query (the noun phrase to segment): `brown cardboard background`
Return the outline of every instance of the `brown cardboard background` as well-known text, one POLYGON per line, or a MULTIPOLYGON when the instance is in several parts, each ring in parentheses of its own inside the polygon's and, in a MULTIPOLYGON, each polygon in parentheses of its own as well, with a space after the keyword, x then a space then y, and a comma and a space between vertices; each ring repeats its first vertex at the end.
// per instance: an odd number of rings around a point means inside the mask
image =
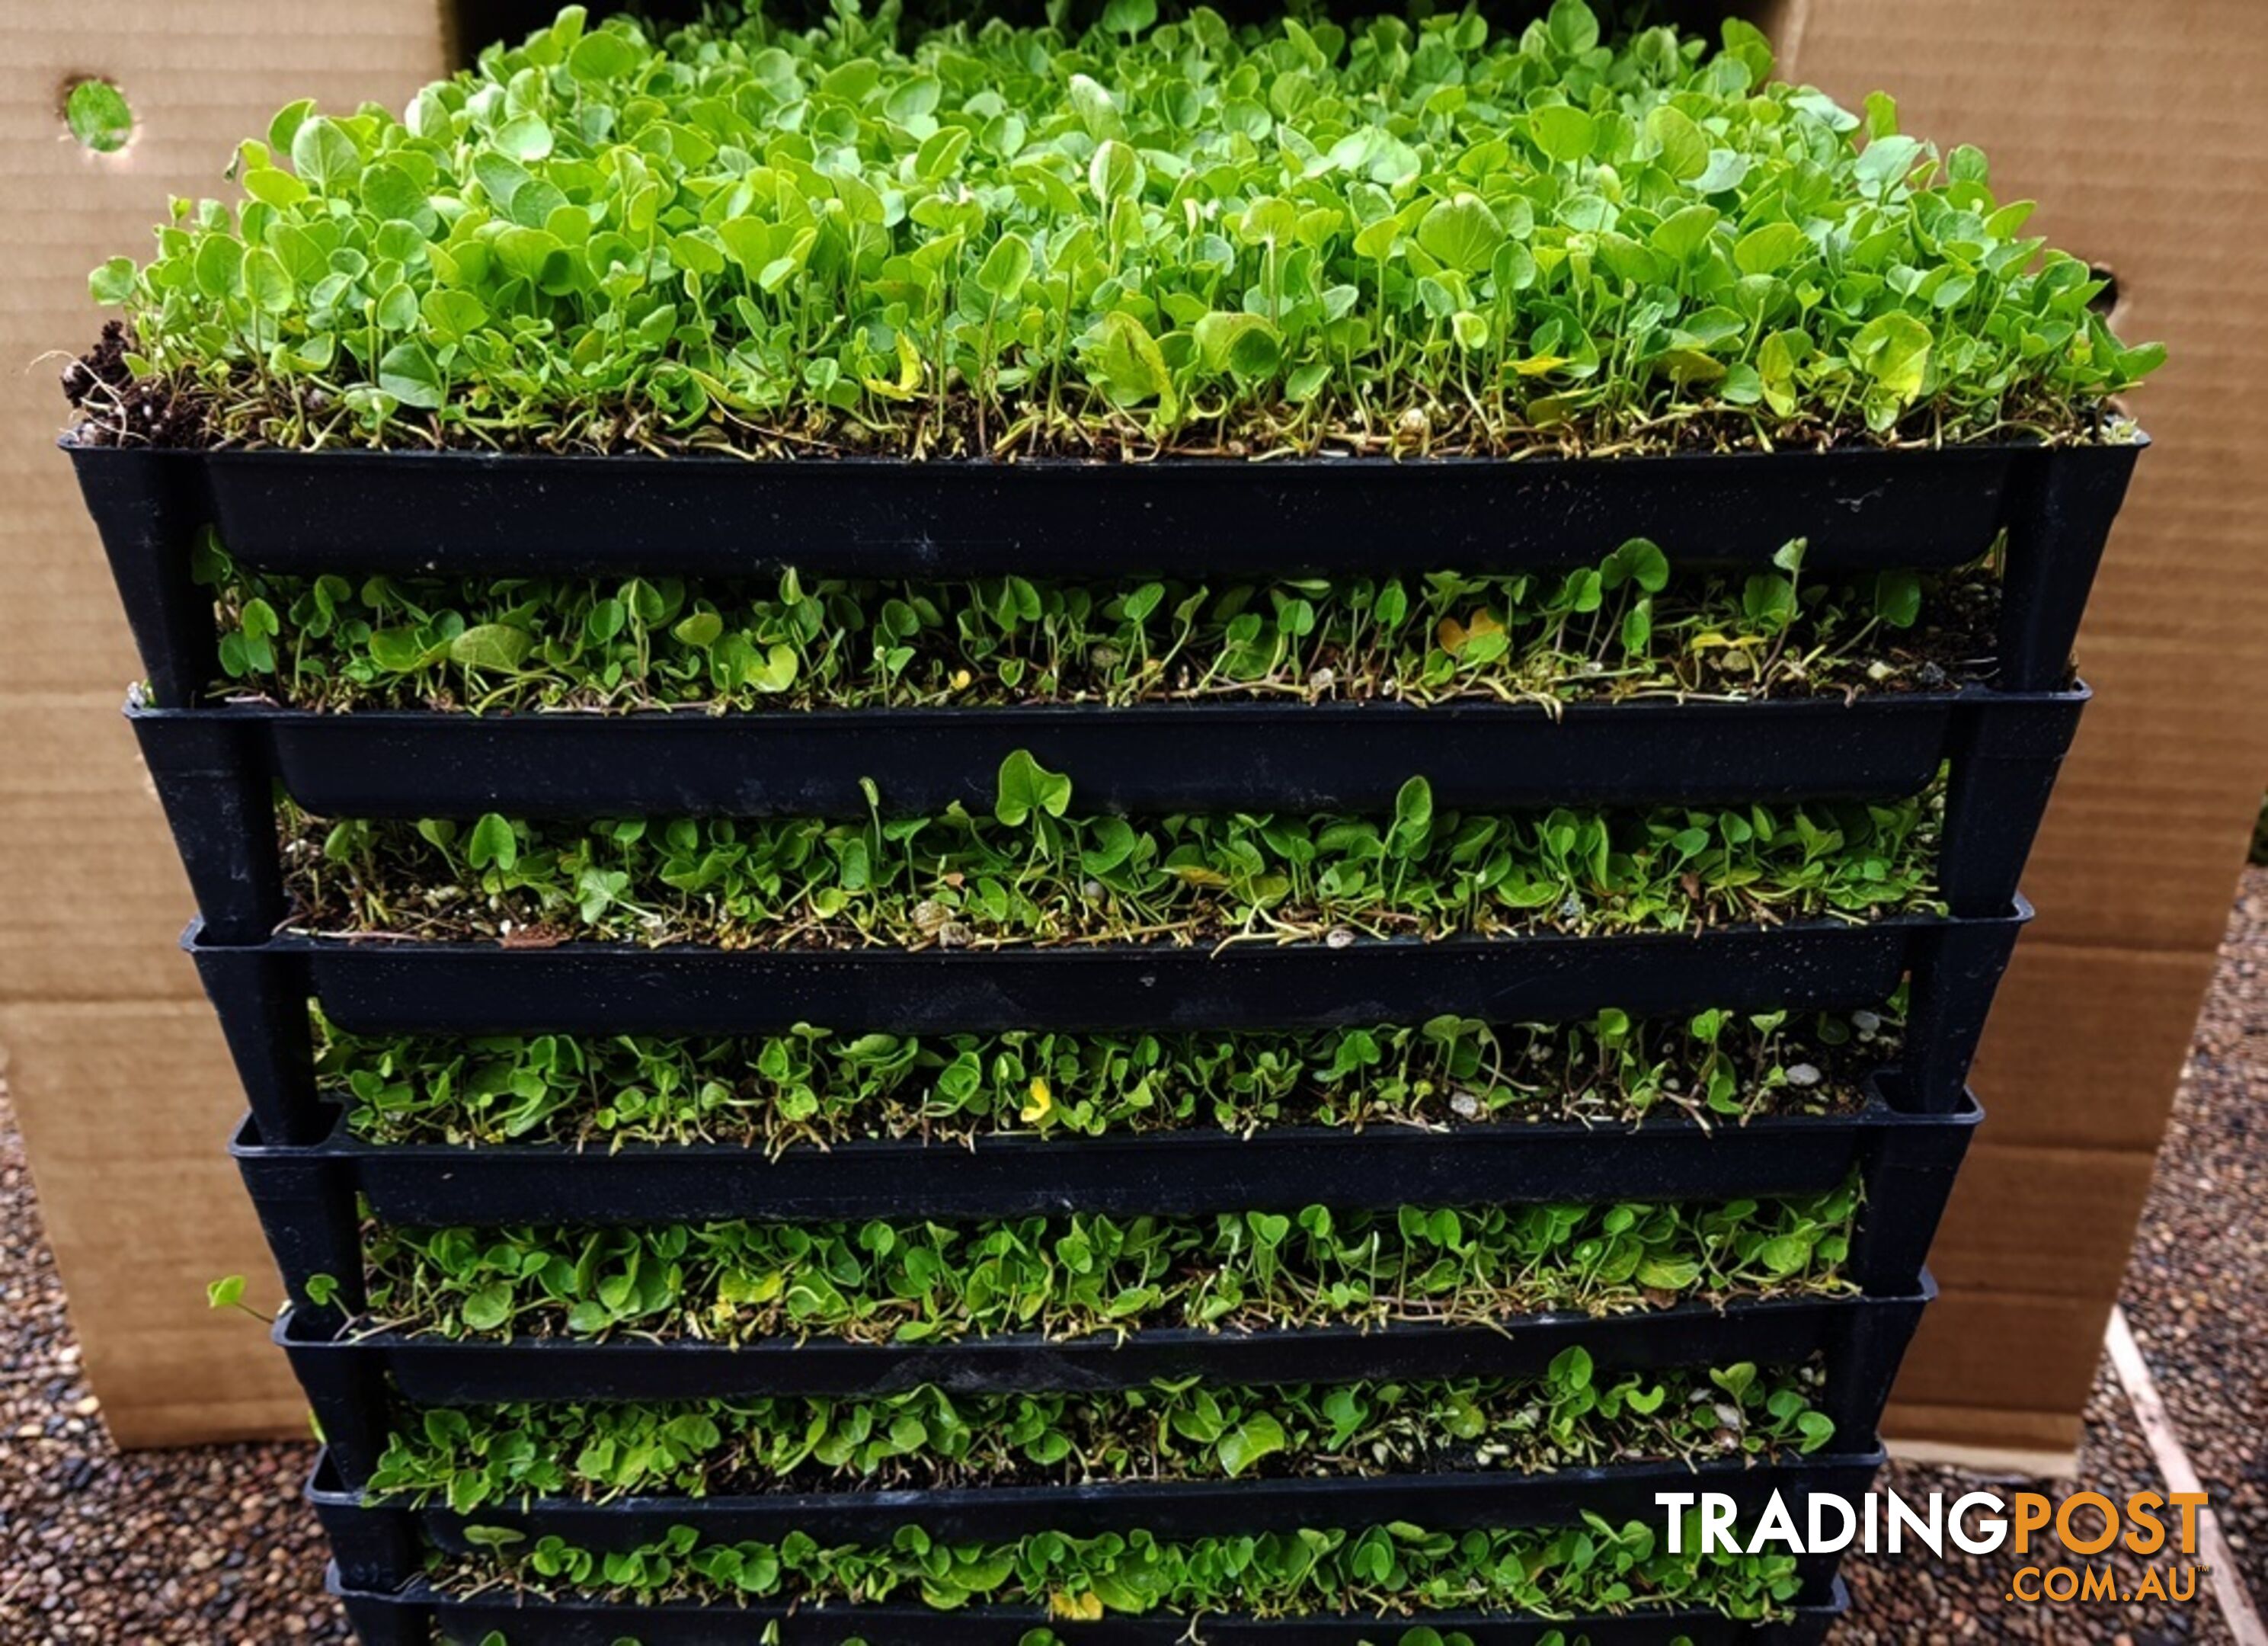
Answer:
MULTIPOLYGON (((2081 661, 2099 691, 2027 883, 2043 917, 2020 951, 1977 1076, 1992 1117, 1940 1246, 1948 1294, 1924 1326, 1892 1415, 1894 1432, 1980 1448, 2056 1449, 2072 1444, 2125 1247, 2268 764, 2268 709, 2255 689, 2268 631, 2268 582, 2252 572, 2268 498, 2268 405, 2257 392, 2268 343, 2251 317, 2268 264, 2268 131, 2250 111, 2268 73, 2268 9, 2251 0, 1781 0, 1763 8, 1790 72, 1853 101, 1880 85, 1898 93, 1909 130, 1987 147, 2002 195, 2041 198, 2036 228, 2117 272, 2128 336, 2166 339, 2175 359, 2137 405, 2156 438, 2099 586, 2081 661)), ((249 1215, 217 1148, 238 1101, 190 972, 171 947, 188 899, 115 705, 135 667, 99 555, 51 438, 62 410, 43 352, 89 336, 84 270, 110 251, 140 248, 166 193, 217 192, 232 142, 292 96, 397 101, 451 55, 449 0, 335 0, 315 14, 283 0, 0 0, 0 195, 17 254, 0 304, 0 554, 26 611, 0 665, 0 1039, 89 1368, 114 1429, 129 1443, 304 1428, 284 1369, 246 1323, 205 1311, 202 1281, 262 1261, 249 1215), (138 114, 136 142, 120 157, 87 156, 65 136, 58 113, 66 81, 85 72, 117 79, 138 114)))
MULTIPOLYGON (((2108 1302, 2123 1275, 2134 1228, 2150 1186, 2154 1159, 2148 1152, 2009 1145, 1981 1134, 1963 1165, 1953 1208, 1932 1253, 1931 1268, 1948 1295, 2002 1290, 2108 1302)), ((2022 1362, 2032 1354, 2029 1345, 2012 1357, 2022 1362)))
POLYGON ((11 254, 0 292, 0 548, 13 618, 0 659, 0 1037, 40 1199, 91 1377, 114 1434, 129 1445, 306 1431, 305 1403, 255 1324, 206 1308, 204 1283, 226 1272, 257 1275, 251 1295, 274 1299, 265 1250, 221 1144, 242 1102, 193 973, 173 943, 190 912, 188 893, 118 706, 138 667, 68 465, 52 446, 64 410, 48 351, 89 343, 100 319, 86 297, 85 271, 107 255, 144 251, 168 195, 217 194, 237 137, 263 129, 276 107, 301 94, 349 107, 366 98, 398 102, 442 66, 438 0, 337 0, 317 8, 281 0, 0 0, 0 204, 11 254), (60 115, 67 85, 89 74, 114 79, 137 115, 135 138, 119 155, 92 155, 70 138, 60 115))
POLYGON ((1934 1260, 1946 1290, 1911 1354, 1889 1427, 1893 1436, 1978 1447, 2037 1447, 2077 1428, 2139 1205, 2268 771, 2268 578, 2261 574, 2268 498, 2268 402, 2258 392, 2268 343, 2252 300, 2268 270, 2268 129, 2249 114, 2268 77, 2268 10, 2253 0, 2171 0, 2146 6, 2088 0, 1780 0, 1772 19, 1786 72, 1852 103, 1876 86, 1896 92, 1905 129, 1986 149, 1999 196, 2042 201, 2031 229, 2117 275, 2123 333, 2168 343, 2172 362, 2137 395, 2136 410, 2154 437, 2095 591, 2080 661, 2096 693, 2026 877, 2040 919, 2019 948, 1975 1077, 1989 1122, 1956 1195, 1934 1260))
POLYGON ((1926 1313, 1890 1411, 1891 1433, 1960 1445, 2069 1453, 2080 1444, 2081 1419, 2110 1309, 2096 1300, 1957 1288, 1939 1298, 1926 1313), (2021 1354, 2011 1353, 2009 1340, 2020 1332, 2027 1347, 2021 1354))
POLYGON ((260 1324, 238 1312, 212 1312, 203 1300, 205 1284, 225 1273, 250 1276, 246 1302, 265 1313, 276 1309, 282 1290, 223 1144, 241 1105, 226 1054, 202 999, 142 1005, 116 1001, 0 1007, 0 1038, 9 1049, 11 1089, 30 1096, 41 1121, 35 1140, 42 1222, 65 1269, 70 1309, 110 1428, 123 1445, 307 1434, 306 1404, 260 1324), (57 1106, 96 1111, 57 1116, 57 1106))

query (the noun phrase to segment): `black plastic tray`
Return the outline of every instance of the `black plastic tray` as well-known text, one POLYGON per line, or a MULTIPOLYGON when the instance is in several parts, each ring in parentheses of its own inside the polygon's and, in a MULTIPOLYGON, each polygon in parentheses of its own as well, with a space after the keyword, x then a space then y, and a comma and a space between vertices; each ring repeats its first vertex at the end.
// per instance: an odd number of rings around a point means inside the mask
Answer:
POLYGON ((954 802, 989 809, 999 764, 1019 748, 1072 777, 1084 809, 1130 813, 1231 809, 1383 812, 1413 774, 1427 777, 1438 804, 1465 808, 1889 798, 1916 793, 1952 764, 1938 884, 1955 912, 1989 912, 2007 905, 2088 693, 2080 687, 2056 692, 1965 691, 1742 704, 1511 705, 1211 705, 742 712, 446 714, 398 710, 328 713, 254 706, 128 710, 210 933, 227 942, 258 941, 286 916, 272 801, 276 785, 318 816, 420 818, 493 812, 536 816, 866 815, 862 780, 873 779, 891 811, 932 814, 954 802))
POLYGON ((421 1580, 394 1592, 356 1589, 343 1584, 335 1568, 331 1580, 364 1646, 479 1646, 494 1631, 510 1646, 821 1646, 861 1641, 867 1646, 1019 1646, 1031 1630, 1050 1628, 1069 1646, 1396 1646, 1406 1631, 1421 1624, 1468 1636, 1475 1646, 1540 1646, 1555 1640, 1579 1646, 1817 1646, 1848 1601, 1838 1579, 1827 1603, 1800 1608, 1786 1621, 1755 1626, 1695 1611, 1554 1621, 1469 1613, 1444 1613, 1405 1619, 1303 1618, 1265 1621, 1245 1619, 1126 1618, 1078 1624, 1053 1619, 1039 1608, 976 1607, 947 1613, 905 1605, 792 1611, 777 1606, 714 1608, 682 1604, 646 1606, 587 1601, 522 1601, 503 1592, 464 1601, 440 1595, 421 1580))
POLYGON ((1880 1005, 1911 971, 1901 1104, 1928 1113, 1955 1109, 1993 995, 2029 909, 2021 901, 1994 918, 1893 917, 1873 922, 1819 921, 1672 934, 1361 941, 1336 949, 1321 942, 1207 949, 1138 944, 973 950, 743 951, 575 942, 540 950, 492 945, 279 937, 243 946, 208 942, 194 923, 184 938, 217 1010, 264 1139, 313 1143, 328 1133, 333 1117, 315 1098, 306 1001, 317 998, 331 1021, 351 1032, 755 1034, 817 1022, 841 1032, 941 1033, 1024 1030, 1278 1029, 1425 1020, 1447 1012, 1498 1022, 1569 1019, 1613 1007, 1641 1016, 1720 1008, 1746 1010, 1857 1008, 1880 1005))
POLYGON ((2023 690, 2058 685, 2100 555, 2141 446, 1808 451, 1530 461, 1321 458, 1257 463, 1195 461, 1125 463, 591 458, 387 452, 173 452, 68 446, 160 703, 194 704, 214 676, 210 602, 187 574, 195 532, 210 521, 245 564, 288 570, 487 574, 642 572, 750 574, 792 564, 806 571, 886 576, 1093 575, 1101 560, 1123 573, 1373 572, 1451 567, 1476 572, 1592 561, 1630 535, 1653 536, 1680 559, 1760 565, 1790 538, 1808 538, 1811 567, 1945 567, 1971 561, 2007 532, 2000 683, 2023 690))
POLYGON ((1248 1138, 1213 1132, 1055 1140, 988 1137, 972 1144, 881 1141, 792 1148, 776 1159, 738 1145, 629 1146, 613 1152, 543 1145, 388 1146, 361 1142, 339 1127, 316 1145, 268 1145, 247 1119, 231 1148, 290 1281, 317 1272, 353 1280, 358 1245, 333 1249, 326 1233, 350 1226, 343 1213, 309 1222, 311 1206, 365 1204, 379 1222, 399 1227, 552 1223, 597 1226, 725 1220, 864 1219, 918 1211, 943 1220, 1083 1211, 1112 1214, 1197 1215, 1227 1211, 1521 1204, 1713 1199, 1827 1192, 1858 1171, 1867 1185, 1867 1231, 1852 1256, 1852 1278, 1867 1290, 1911 1287, 1920 1273, 1941 1208, 1981 1113, 1972 1099, 1948 1115, 1903 1113, 1877 1096, 1858 1114, 1699 1126, 1678 1118, 1631 1125, 1506 1121, 1434 1133, 1398 1126, 1267 1128, 1248 1138))
POLYGON ((911 1524, 948 1542, 1007 1540, 1050 1531, 1076 1538, 1142 1529, 1164 1540, 1405 1523, 1440 1532, 1578 1524, 1589 1513, 1616 1522, 1661 1517, 1658 1493, 1706 1492, 1732 1498, 1742 1522, 1750 1522, 1775 1493, 1797 1504, 1816 1493, 1855 1501, 1867 1491, 1885 1456, 1869 1439, 1865 1445, 1792 1461, 1650 1462, 1531 1474, 1504 1471, 1390 1474, 1360 1478, 989 1487, 930 1491, 851 1491, 695 1498, 680 1495, 623 1498, 603 1503, 543 1498, 460 1514, 438 1504, 422 1509, 365 1498, 321 1466, 308 1489, 342 1570, 360 1583, 387 1587, 419 1575, 415 1552, 434 1547, 456 1555, 477 1552, 470 1527, 512 1530, 532 1544, 549 1535, 597 1552, 621 1552, 657 1543, 676 1526, 696 1527, 704 1542, 776 1541, 799 1531, 825 1544, 887 1545, 897 1530, 911 1524))
POLYGON ((1125 1388, 1192 1376, 1230 1385, 1542 1376, 1564 1349, 1581 1346, 1601 1372, 1742 1362, 1788 1365, 1823 1358, 1828 1383, 1818 1404, 1843 1435, 1873 1435, 1909 1340, 1935 1288, 1925 1274, 1911 1290, 1887 1296, 1748 1300, 1599 1317, 1572 1311, 1512 1318, 1491 1325, 1300 1328, 1255 1332, 1174 1328, 1062 1340, 1020 1333, 914 1346, 769 1340, 738 1347, 690 1341, 458 1340, 381 1332, 357 1335, 331 1310, 291 1310, 276 1327, 347 1487, 365 1484, 391 1431, 395 1400, 423 1407, 530 1400, 668 1401, 779 1394, 883 1394, 932 1384, 957 1392, 1125 1388))

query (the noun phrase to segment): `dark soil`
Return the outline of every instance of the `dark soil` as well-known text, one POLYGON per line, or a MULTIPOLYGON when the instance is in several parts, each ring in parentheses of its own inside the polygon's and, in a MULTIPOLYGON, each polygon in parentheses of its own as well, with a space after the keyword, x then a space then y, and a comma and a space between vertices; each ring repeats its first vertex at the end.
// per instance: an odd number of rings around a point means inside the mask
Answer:
MULTIPOLYGON (((533 408, 530 421, 479 424, 400 408, 378 432, 322 391, 268 378, 239 362, 212 388, 180 377, 151 380, 130 395, 81 397, 86 380, 67 372, 64 390, 84 418, 73 438, 90 446, 174 445, 203 447, 459 449, 498 453, 672 457, 710 454, 768 461, 834 461, 871 457, 979 463, 1025 461, 1226 462, 1306 455, 1395 459, 1619 457, 1685 453, 1942 448, 1946 408, 1923 402, 1886 432, 1845 415, 1805 411, 1765 431, 1749 413, 1728 408, 1683 412, 1628 426, 1491 424, 1470 406, 1440 401, 1400 407, 1314 402, 1286 420, 1281 406, 1174 430, 1162 445, 1135 413, 1049 423, 1042 386, 987 411, 961 384, 944 402, 930 402, 904 425, 883 431, 814 403, 788 408, 776 423, 755 424, 718 406, 696 424, 671 427, 648 405, 620 400, 533 408), (145 424, 137 410, 146 401, 170 410, 145 424)), ((2006 405, 1999 428, 2024 427, 2058 446, 2097 443, 2117 424, 2117 406, 2044 399, 2006 405)), ((115 320, 105 325, 105 343, 125 326, 115 320)), ((1955 445, 2036 443, 1977 439, 1955 445)))
POLYGON ((66 397, 85 419, 77 427, 76 439, 87 445, 189 448, 210 445, 210 397, 182 382, 163 378, 136 379, 127 362, 128 341, 122 321, 107 322, 99 343, 63 370, 61 381, 66 397))

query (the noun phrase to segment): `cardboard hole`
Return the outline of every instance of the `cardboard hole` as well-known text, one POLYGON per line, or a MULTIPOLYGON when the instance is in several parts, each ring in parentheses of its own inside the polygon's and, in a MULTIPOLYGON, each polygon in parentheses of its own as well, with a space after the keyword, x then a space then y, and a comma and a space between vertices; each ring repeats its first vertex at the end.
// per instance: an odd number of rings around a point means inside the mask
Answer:
POLYGON ((2119 282, 2115 271, 2104 265, 2096 264, 2090 267, 2091 277, 2103 283, 2102 288, 2090 301, 2088 306, 2115 328, 2123 296, 2119 282))
POLYGON ((122 151, 133 139, 135 125, 131 107, 115 83, 101 77, 84 76, 67 81, 63 89, 61 116, 73 139, 91 153, 107 155, 122 151))

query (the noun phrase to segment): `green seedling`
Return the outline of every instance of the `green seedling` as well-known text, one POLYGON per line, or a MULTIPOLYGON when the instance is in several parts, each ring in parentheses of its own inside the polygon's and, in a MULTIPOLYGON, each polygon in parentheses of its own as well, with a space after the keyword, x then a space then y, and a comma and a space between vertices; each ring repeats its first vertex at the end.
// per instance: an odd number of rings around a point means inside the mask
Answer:
MULTIPOLYGON (((1476 1646, 1472 1637, 1458 1630, 1443 1633, 1422 1625, 1403 1630, 1384 1642, 1384 1646, 1476 1646)), ((1041 1627, 1020 1635, 1017 1646, 1074 1646, 1053 1629, 1041 1627)), ((1535 1637, 1535 1646, 1591 1646, 1588 1635, 1571 1638, 1555 1628, 1535 1637)), ((760 1646, 779 1646, 781 1638, 777 1621, 768 1622, 758 1638, 760 1646)), ((497 1630, 482 1636, 482 1646, 511 1646, 506 1636, 497 1630)), ((849 1635, 838 1646, 869 1646, 863 1636, 849 1635)), ((1694 1646, 1690 1637, 1679 1635, 1668 1642, 1667 1646, 1694 1646)), ((642 1646, 636 1637, 624 1636, 613 1642, 613 1646, 642 1646)), ((1357 1646, 1380 1646, 1366 1639, 1357 1646)))
POLYGON ((302 99, 238 149, 236 202, 178 201, 148 263, 115 256, 92 275, 93 296, 127 312, 132 374, 82 396, 98 438, 132 439, 131 399, 153 384, 211 440, 315 447, 359 442, 553 450, 1260 455, 1322 448, 1403 455, 2085 436, 2100 431, 2104 401, 2155 369, 2163 350, 2121 345, 2088 306, 2103 284, 2084 263, 2024 233, 2031 204, 1996 197, 1984 154, 1902 135, 1887 97, 1853 114, 1816 91, 1776 82, 1764 35, 1734 20, 1717 49, 1660 27, 1610 44, 1576 0, 1513 34, 1473 13, 1233 26, 1205 8, 1163 23, 1145 0, 1124 0, 1084 34, 966 22, 922 33, 845 8, 806 31, 762 16, 655 36, 627 19, 590 27, 583 9, 389 110, 324 111, 302 99))
POLYGON ((1405 1524, 1167 1542, 1140 1531, 1078 1539, 1047 1532, 1007 1543, 949 1546, 909 1525, 882 1546, 823 1546, 799 1533, 773 1543, 707 1543, 688 1525, 637 1549, 603 1553, 498 1530, 489 1553, 440 1567, 443 1587, 460 1594, 503 1585, 537 1596, 589 1595, 644 1602, 686 1598, 826 1605, 913 1601, 944 1609, 977 1604, 1039 1605, 1061 1620, 1093 1621, 1111 1614, 1237 1613, 1268 1617, 1361 1613, 1405 1616, 1456 1610, 1515 1613, 1544 1619, 1690 1607, 1751 1620, 1778 1616, 1800 1590, 1793 1555, 1723 1555, 1668 1554, 1658 1527, 1643 1520, 1618 1525, 1592 1515, 1569 1526, 1435 1533, 1405 1524))
POLYGON ((895 707, 1005 704, 1264 701, 1600 701, 1716 699, 1941 689, 1988 669, 1998 591, 1986 566, 1944 576, 1889 572, 1853 582, 1771 572, 1675 576, 1659 548, 1634 539, 1594 566, 1547 574, 1289 580, 1219 586, 1167 580, 1067 581, 1008 577, 954 583, 888 583, 783 575, 775 583, 747 580, 285 577, 239 568, 209 533, 194 557, 195 575, 215 591, 225 693, 259 695, 306 708, 557 709, 895 707))
POLYGON ((1855 1183, 1822 1196, 1710 1204, 1402 1207, 1395 1211, 1118 1217, 1083 1214, 948 1223, 892 1219, 794 1224, 734 1222, 601 1229, 371 1229, 366 1235, 370 1325, 454 1337, 686 1337, 724 1342, 819 1335, 904 1345, 1021 1331, 1066 1338, 1171 1326, 1252 1329, 1345 1324, 1488 1323, 1549 1309, 1623 1311, 1691 1299, 1838 1295, 1859 1195, 1855 1183))
POLYGON ((1815 1369, 1762 1373, 1753 1365, 1606 1376, 1579 1347, 1559 1354, 1543 1378, 1219 1389, 1189 1382, 1095 1393, 953 1394, 933 1386, 875 1398, 776 1398, 667 1404, 532 1402, 490 1407, 432 1408, 404 1415, 369 1484, 373 1496, 444 1502, 460 1515, 533 1495, 599 1500, 670 1493, 702 1496, 784 1491, 860 1490, 1367 1475, 1487 1470, 1535 1473, 1647 1459, 1758 1458, 1815 1452, 1833 1437, 1834 1424, 1810 1404, 1820 1383, 1815 1369))
POLYGON ((214 1310, 233 1310, 265 1325, 274 1325, 274 1317, 263 1313, 244 1302, 244 1295, 247 1288, 246 1276, 232 1274, 209 1282, 207 1288, 208 1305, 214 1310))
POLYGON ((283 853, 306 928, 328 936, 367 933, 548 941, 568 937, 752 948, 1256 941, 1662 930, 1934 910, 1935 792, 1901 801, 1496 815, 1436 812, 1426 779, 1413 777, 1400 789, 1392 819, 1254 814, 1182 815, 1146 821, 1071 815, 1071 782, 1017 750, 1002 765, 992 816, 974 816, 956 803, 941 816, 824 820, 636 819, 563 825, 487 816, 469 823, 349 819, 327 825, 285 809, 283 853))
POLYGON ((1274 1126, 1458 1125, 1544 1119, 1624 1121, 1666 1114, 1737 1122, 1763 1115, 1845 1111, 1861 1100, 1864 1074, 1896 1056, 1898 1014, 1891 1008, 1848 1014, 1743 1014, 1711 1009, 1682 1020, 1639 1020, 1614 1008, 1581 1022, 1492 1026, 1468 1018, 1303 1031, 841 1035, 810 1027, 748 1039, 543 1034, 476 1037, 350 1035, 315 1015, 318 1074, 324 1095, 344 1104, 356 1135, 379 1143, 576 1144, 737 1142, 767 1149, 876 1138, 960 1141, 998 1133, 1072 1136, 1213 1128, 1244 1136, 1274 1126))

